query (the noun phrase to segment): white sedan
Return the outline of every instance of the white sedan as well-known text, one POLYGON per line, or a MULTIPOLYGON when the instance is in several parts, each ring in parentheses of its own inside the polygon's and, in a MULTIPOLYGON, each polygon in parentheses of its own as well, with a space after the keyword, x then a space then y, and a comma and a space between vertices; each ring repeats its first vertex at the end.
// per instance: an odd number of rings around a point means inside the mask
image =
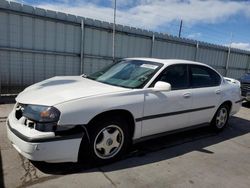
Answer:
POLYGON ((193 61, 169 59, 169 60, 145 58, 127 58, 91 75, 54 77, 33 85, 27 88, 17 96, 15 105, 7 120, 7 127, 8 137, 17 151, 30 160, 52 162, 73 162, 90 160, 98 164, 103 164, 116 160, 124 154, 131 143, 142 141, 153 137, 203 126, 209 126, 218 131, 222 130, 227 124, 229 116, 238 112, 241 106, 241 95, 239 85, 225 80, 217 71, 207 65, 193 61))

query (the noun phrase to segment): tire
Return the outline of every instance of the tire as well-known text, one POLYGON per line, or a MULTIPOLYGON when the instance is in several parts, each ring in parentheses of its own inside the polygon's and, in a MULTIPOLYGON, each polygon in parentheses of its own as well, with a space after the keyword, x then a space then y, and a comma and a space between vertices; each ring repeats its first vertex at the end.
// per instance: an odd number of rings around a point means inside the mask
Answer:
POLYGON ((227 126, 229 117, 229 111, 230 109, 228 105, 224 104, 222 104, 218 109, 216 112, 210 125, 211 125, 212 129, 218 132, 222 131, 222 130, 227 126))
POLYGON ((89 141, 90 142, 86 143, 86 139, 82 141, 79 154, 79 161, 84 162, 91 163, 91 165, 97 165, 97 166, 110 163, 115 161, 119 159, 126 153, 127 149, 130 144, 131 140, 129 133, 129 126, 128 122, 120 117, 112 117, 104 119, 100 119, 94 122, 88 126, 89 137, 89 141))

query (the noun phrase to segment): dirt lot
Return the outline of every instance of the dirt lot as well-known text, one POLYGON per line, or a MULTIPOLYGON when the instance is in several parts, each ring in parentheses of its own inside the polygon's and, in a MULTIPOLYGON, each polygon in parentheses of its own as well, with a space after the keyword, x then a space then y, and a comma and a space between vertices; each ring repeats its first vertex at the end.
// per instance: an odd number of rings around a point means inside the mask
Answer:
POLYGON ((60 164, 32 163, 18 154, 7 139, 5 123, 8 114, 13 106, 13 104, 0 105, 0 146, 1 150, 0 159, 0 187, 77 187, 225 187, 250 188, 250 105, 244 104, 239 113, 230 119, 229 125, 223 133, 215 134, 206 128, 202 128, 194 131, 190 131, 148 141, 135 146, 132 148, 130 153, 122 160, 113 164, 99 168, 87 168, 82 165, 68 163, 60 164))

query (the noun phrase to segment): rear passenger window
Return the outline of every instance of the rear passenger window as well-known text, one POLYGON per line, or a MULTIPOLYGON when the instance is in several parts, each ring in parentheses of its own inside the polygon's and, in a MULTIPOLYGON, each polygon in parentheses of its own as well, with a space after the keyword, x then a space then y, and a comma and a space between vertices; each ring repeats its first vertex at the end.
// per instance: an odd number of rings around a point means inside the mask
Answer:
POLYGON ((166 68, 158 78, 156 81, 163 81, 168 83, 172 85, 171 86, 172 90, 183 89, 187 88, 188 86, 188 80, 187 65, 181 64, 177 64, 179 65, 172 65, 166 68))
POLYGON ((221 79, 219 75, 213 70, 209 68, 204 66, 194 65, 190 65, 190 75, 191 87, 195 88, 200 87, 209 87, 216 86, 220 85, 221 79))

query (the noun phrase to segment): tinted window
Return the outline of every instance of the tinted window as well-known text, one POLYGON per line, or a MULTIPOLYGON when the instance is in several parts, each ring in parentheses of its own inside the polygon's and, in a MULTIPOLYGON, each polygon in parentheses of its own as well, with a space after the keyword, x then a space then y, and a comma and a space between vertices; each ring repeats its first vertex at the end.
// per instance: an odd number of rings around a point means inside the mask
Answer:
POLYGON ((172 65, 166 68, 160 75, 154 83, 154 84, 158 81, 162 81, 167 82, 171 84, 172 90, 181 89, 187 88, 188 86, 188 78, 187 69, 187 65, 181 64, 177 65, 172 65))
POLYGON ((204 66, 195 65, 191 65, 190 68, 190 73, 191 87, 209 87, 216 86, 220 85, 221 79, 219 75, 216 72, 209 68, 204 66))

